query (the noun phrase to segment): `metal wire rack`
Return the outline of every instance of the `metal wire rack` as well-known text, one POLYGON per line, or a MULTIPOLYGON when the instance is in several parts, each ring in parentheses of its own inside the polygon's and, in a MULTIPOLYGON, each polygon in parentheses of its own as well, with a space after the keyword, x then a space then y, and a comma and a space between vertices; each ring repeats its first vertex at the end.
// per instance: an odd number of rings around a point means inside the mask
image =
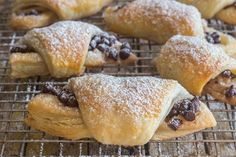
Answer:
MULTIPOLYGON (((9 28, 7 24, 10 12, 10 4, 8 0, 0 12, 0 156, 68 156, 91 155, 99 156, 108 155, 122 156, 123 155, 150 156, 236 156, 236 130, 235 126, 236 122, 235 108, 226 104, 218 103, 208 96, 201 97, 202 99, 209 107, 214 114, 218 123, 217 127, 205 130, 183 137, 161 142, 151 141, 147 145, 136 147, 127 147, 104 145, 99 143, 92 139, 88 139, 73 141, 51 136, 39 131, 32 129, 24 124, 24 119, 27 113, 26 109, 27 103, 40 89, 43 84, 47 81, 52 81, 62 85, 66 83, 66 80, 57 80, 47 77, 37 77, 28 79, 14 80, 9 77, 9 65, 8 61, 9 55, 9 50, 14 44, 25 32, 23 31, 14 31, 9 28)), ((119 76, 154 76, 159 77, 152 65, 151 60, 159 51, 160 45, 144 40, 120 36, 120 40, 126 40, 130 42, 136 54, 139 58, 138 62, 133 66, 109 66, 85 71, 88 73, 94 73, 99 72, 119 76)), ((225 25, 220 22, 212 19, 209 24, 217 29, 230 34, 236 37, 236 27, 225 25)), ((82 20, 96 25, 105 29, 101 13, 96 15, 82 20)), ((122 0, 118 0, 117 3, 123 3, 128 1, 122 0)))

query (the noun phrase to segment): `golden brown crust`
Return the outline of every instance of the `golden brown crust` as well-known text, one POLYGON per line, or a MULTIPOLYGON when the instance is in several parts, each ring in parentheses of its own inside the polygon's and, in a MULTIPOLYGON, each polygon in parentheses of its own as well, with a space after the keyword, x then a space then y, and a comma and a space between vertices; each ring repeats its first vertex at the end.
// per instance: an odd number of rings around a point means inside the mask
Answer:
MULTIPOLYGON (((102 66, 105 64, 134 64, 137 58, 133 53, 130 53, 130 56, 124 60, 119 57, 115 60, 105 54, 97 49, 90 51, 89 46, 92 38, 96 35, 102 35, 107 33, 97 27, 93 25, 87 23, 71 21, 62 21, 54 24, 48 27, 34 29, 28 32, 18 43, 20 45, 25 45, 35 51, 33 55, 27 54, 27 55, 19 53, 15 54, 12 54, 11 61, 12 77, 19 78, 23 78, 31 76, 37 76, 44 75, 49 73, 52 76, 58 78, 64 78, 72 76, 78 76, 83 73, 86 67, 97 67, 102 66)), ((121 46, 121 42, 117 41, 113 46, 118 46, 117 51, 120 51, 121 46)))
POLYGON ((227 6, 233 4, 234 2, 234 0, 177 0, 180 2, 187 4, 192 5, 198 8, 204 18, 209 19, 213 17, 221 10, 227 6))
POLYGON ((49 94, 39 94, 30 101, 28 105, 28 116, 26 119, 26 123, 34 128, 44 131, 50 134, 71 139, 78 139, 92 137, 105 144, 116 144, 128 146, 141 145, 147 143, 151 138, 154 140, 163 140, 168 138, 179 137, 205 128, 214 126, 216 123, 212 114, 208 109, 205 104, 201 103, 200 110, 195 121, 191 122, 184 121, 183 125, 178 131, 174 131, 167 127, 165 122, 163 122, 167 114, 175 103, 186 98, 192 98, 192 96, 175 81, 159 79, 151 77, 123 78, 116 78, 111 76, 101 75, 95 75, 91 76, 86 76, 79 78, 74 78, 69 81, 69 87, 72 87, 77 97, 80 109, 67 107, 60 102, 57 97, 49 94), (157 130, 159 124, 160 128, 157 130))
POLYGON ((47 0, 16 0, 14 4, 13 5, 13 12, 10 21, 10 25, 15 29, 28 29, 38 27, 46 26, 58 20, 65 20, 76 19, 84 17, 89 16, 96 13, 102 9, 105 6, 112 2, 112 0, 95 0, 97 1, 91 0, 54 0, 55 1, 47 0), (34 9, 35 8, 41 11, 39 15, 31 16, 25 16, 17 15, 26 10, 34 9))
POLYGON ((43 60, 38 54, 34 53, 24 53, 26 54, 19 53, 15 53, 10 55, 9 62, 11 66, 11 77, 16 78, 26 78, 32 76, 37 76, 40 74, 41 76, 48 75, 49 73, 48 69, 43 60))
POLYGON ((194 36, 204 36, 203 29, 201 23, 201 18, 200 14, 196 8, 179 3, 174 1, 164 0, 136 0, 126 5, 121 8, 118 6, 114 7, 110 7, 105 11, 104 16, 107 27, 111 30, 117 32, 121 34, 148 39, 154 41, 158 43, 164 43, 172 36, 178 34, 194 36))
POLYGON ((222 10, 216 14, 216 18, 229 24, 236 25, 236 6, 234 5, 231 6, 226 8, 222 10))
POLYGON ((173 79, 177 80, 181 84, 189 91, 195 95, 201 95, 203 88, 207 83, 210 80, 214 78, 219 75, 223 71, 228 69, 235 73, 236 71, 236 61, 224 53, 223 49, 220 48, 208 43, 204 40, 197 37, 192 37, 182 36, 178 35, 173 37, 162 47, 160 55, 155 59, 155 63, 158 70, 161 76, 165 78, 173 79))
POLYGON ((78 139, 90 137, 89 133, 81 118, 81 116, 78 109, 76 108, 65 107, 57 98, 58 97, 48 94, 39 94, 32 99, 28 105, 28 112, 29 112, 28 116, 25 120, 26 123, 32 127, 46 132, 52 135, 54 135, 62 137, 69 139, 78 139))

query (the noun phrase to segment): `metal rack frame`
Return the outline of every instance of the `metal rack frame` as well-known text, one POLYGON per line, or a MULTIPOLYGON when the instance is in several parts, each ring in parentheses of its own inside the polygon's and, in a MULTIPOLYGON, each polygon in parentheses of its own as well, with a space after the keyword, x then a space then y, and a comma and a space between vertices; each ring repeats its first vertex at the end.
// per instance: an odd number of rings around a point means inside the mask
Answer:
MULTIPOLYGON (((215 116, 218 123, 217 127, 205 130, 183 137, 161 142, 151 141, 147 145, 136 147, 127 147, 104 145, 97 142, 91 139, 73 141, 51 136, 39 131, 32 129, 24 124, 24 119, 27 113, 26 109, 27 103, 40 89, 47 81, 52 81, 62 85, 66 83, 66 80, 56 80, 46 77, 37 77, 28 79, 14 80, 9 77, 9 65, 8 61, 9 55, 9 50, 14 43, 26 32, 22 31, 14 31, 9 28, 7 24, 10 12, 10 3, 6 3, 2 11, 0 9, 0 156, 67 156, 90 155, 114 155, 119 156, 123 155, 156 156, 230 156, 236 156, 236 128, 235 130, 236 119, 235 114, 236 110, 234 107, 214 101, 211 97, 207 96, 201 98, 209 107, 215 116)), ((130 42, 134 50, 134 52, 139 58, 138 62, 133 66, 112 66, 112 65, 85 71, 88 73, 94 73, 99 72, 119 76, 153 76, 158 77, 158 75, 153 67, 151 60, 160 51, 160 45, 144 40, 120 36, 120 40, 126 40, 130 42)), ((220 22, 212 19, 208 24, 218 29, 236 36, 236 27, 225 25, 220 22)), ((82 20, 96 25, 105 29, 101 13, 82 20)), ((124 3, 126 0, 118 0, 118 3, 124 3)))

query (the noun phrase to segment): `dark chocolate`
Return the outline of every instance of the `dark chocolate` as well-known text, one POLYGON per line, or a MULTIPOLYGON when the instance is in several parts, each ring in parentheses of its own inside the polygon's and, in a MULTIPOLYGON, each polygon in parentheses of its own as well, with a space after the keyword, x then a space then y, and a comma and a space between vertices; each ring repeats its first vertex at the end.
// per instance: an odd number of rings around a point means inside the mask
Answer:
POLYGON ((51 94, 57 96, 57 97, 65 106, 72 107, 78 107, 78 103, 75 96, 69 89, 53 85, 54 84, 48 83, 47 83, 42 90, 42 93, 46 93, 51 94))
POLYGON ((221 43, 220 39, 220 35, 216 32, 211 32, 213 33, 209 32, 206 32, 205 35, 206 40, 210 43, 215 44, 220 44, 221 43))

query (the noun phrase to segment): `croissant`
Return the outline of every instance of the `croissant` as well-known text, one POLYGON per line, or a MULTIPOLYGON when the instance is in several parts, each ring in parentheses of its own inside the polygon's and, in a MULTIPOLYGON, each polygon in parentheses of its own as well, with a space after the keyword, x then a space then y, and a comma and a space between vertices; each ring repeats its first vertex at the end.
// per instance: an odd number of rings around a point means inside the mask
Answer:
POLYGON ((96 13, 102 9, 105 6, 112 2, 112 0, 16 0, 13 4, 13 10, 10 21, 10 26, 15 29, 29 29, 37 27, 41 27, 46 26, 53 23, 54 22, 60 20, 67 20, 76 19, 89 16, 96 13))
POLYGON ((201 15, 195 7, 185 5, 178 2, 173 1, 169 0, 135 0, 123 6, 108 7, 105 11, 104 16, 105 21, 106 25, 110 30, 118 33, 135 37, 143 38, 154 41, 158 43, 163 44, 172 36, 178 34, 192 36, 204 36, 204 32, 201 23, 201 15))
POLYGON ((11 71, 11 76, 14 78, 23 78, 32 76, 47 75, 49 74, 56 78, 63 78, 82 74, 85 67, 92 67, 101 66, 108 63, 115 64, 121 63, 122 64, 132 64, 138 59, 131 51, 131 47, 128 42, 121 43, 114 35, 110 35, 93 25, 81 22, 63 21, 54 24, 48 27, 34 29, 30 31, 19 41, 17 46, 12 49, 12 53, 10 57, 11 71))
POLYGON ((213 17, 221 10, 227 6, 233 4, 234 2, 234 0, 177 0, 180 2, 195 6, 196 7, 198 8, 201 13, 203 17, 209 19, 213 17))
POLYGON ((236 25, 236 17, 235 5, 235 0, 177 0, 180 2, 187 4, 192 5, 198 8, 204 18, 209 19, 215 17, 220 20, 230 24, 236 25))
POLYGON ((236 64, 236 60, 230 57, 225 53, 223 49, 207 42, 203 39, 197 37, 183 36, 178 35, 173 37, 162 47, 160 55, 155 58, 154 61, 158 71, 162 77, 177 80, 184 87, 190 92, 195 95, 208 94, 212 95, 216 99, 229 104, 236 105, 236 88, 235 84, 236 64))
POLYGON ((34 97, 28 104, 28 115, 25 121, 29 126, 46 132, 50 134, 70 139, 93 138, 104 144, 111 144, 129 146, 142 145, 151 140, 163 140, 186 135, 206 128, 215 126, 216 122, 212 114, 206 106, 197 98, 191 95, 180 85, 176 81, 160 79, 152 77, 116 77, 100 74, 92 75, 75 78, 70 79, 68 84, 65 88, 47 84, 40 94, 34 97))
POLYGON ((223 9, 219 12, 216 14, 216 18, 229 24, 236 25, 236 3, 234 3, 234 4, 227 7, 223 9))

